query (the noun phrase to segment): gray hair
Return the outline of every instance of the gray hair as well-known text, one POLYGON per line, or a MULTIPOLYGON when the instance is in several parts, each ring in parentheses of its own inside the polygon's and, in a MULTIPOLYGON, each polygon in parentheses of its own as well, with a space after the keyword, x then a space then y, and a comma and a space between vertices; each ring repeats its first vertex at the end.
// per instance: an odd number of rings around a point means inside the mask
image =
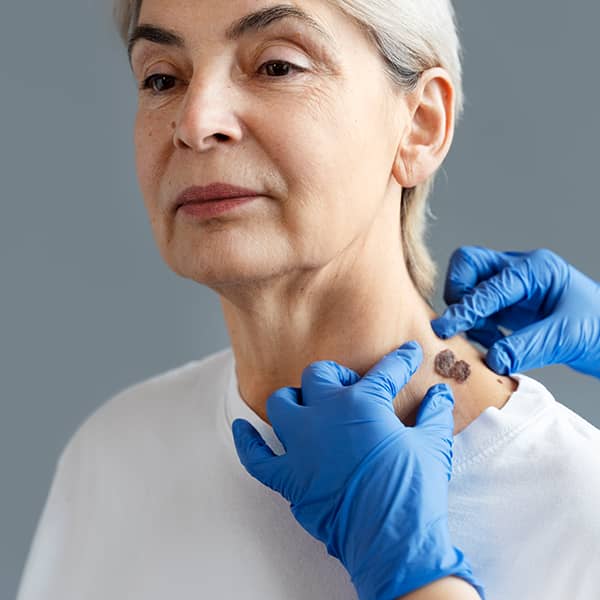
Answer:
MULTIPOLYGON (((418 82, 420 75, 424 70, 435 67, 442 67, 447 71, 455 89, 455 119, 459 119, 463 112, 464 98, 462 83, 462 51, 458 35, 456 17, 451 0, 326 0, 357 22, 364 30, 383 58, 386 73, 391 82, 405 92, 411 92, 418 82)), ((403 188, 401 200, 401 232, 404 255, 408 272, 418 292, 431 305, 438 270, 426 244, 427 215, 431 215, 427 201, 432 189, 435 173, 424 182, 412 188, 403 188)), ((131 30, 138 22, 142 0, 114 0, 113 17, 121 38, 126 45, 131 30)))

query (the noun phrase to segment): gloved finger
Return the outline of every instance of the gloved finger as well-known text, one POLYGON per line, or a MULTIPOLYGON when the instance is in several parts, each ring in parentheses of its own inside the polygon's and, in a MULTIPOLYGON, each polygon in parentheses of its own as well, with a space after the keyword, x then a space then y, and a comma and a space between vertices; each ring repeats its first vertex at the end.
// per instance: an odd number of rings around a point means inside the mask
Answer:
POLYGON ((434 385, 429 388, 419 408, 416 419, 415 427, 432 429, 438 431, 444 435, 451 436, 454 429, 453 409, 454 405, 454 397, 451 389, 446 383, 440 383, 434 385))
POLYGON ((299 420, 299 412, 304 407, 300 405, 301 392, 299 388, 289 387, 284 387, 278 389, 269 396, 266 403, 266 412, 272 427, 287 453, 287 448, 289 427, 297 427, 299 420))
MULTIPOLYGON (((456 323, 453 319, 453 315, 454 313, 447 308, 442 315, 430 321, 430 325, 435 334, 441 339, 445 339, 455 336, 463 330, 457 329, 456 323)), ((488 319, 484 318, 478 318, 472 326, 471 329, 466 330, 466 333, 480 331, 487 328, 488 319)), ((460 304, 453 304, 452 307, 458 306, 460 304)))
POLYGON ((484 359, 487 365, 496 373, 506 375, 543 367, 561 361, 555 355, 560 342, 559 324, 551 317, 546 318, 517 331, 493 344, 489 349, 484 359))
POLYGON ((427 430, 427 432, 434 435, 442 443, 443 455, 447 461, 446 465, 448 476, 448 480, 450 480, 452 468, 452 454, 454 423, 453 413, 454 403, 454 397, 451 389, 446 383, 440 383, 430 387, 422 401, 417 414, 415 427, 427 430))
POLYGON ((355 384, 356 390, 360 393, 385 400, 393 411, 393 401, 397 394, 406 384, 421 364, 423 357, 421 346, 415 341, 409 341, 397 349, 387 354, 366 373, 360 381, 355 384))
POLYGON ((325 392, 333 388, 338 388, 342 386, 350 386, 360 380, 360 376, 354 371, 334 361, 325 360, 313 362, 303 370, 302 377, 302 390, 301 403, 305 406, 315 405, 327 396, 325 392))
POLYGON ((508 264, 504 253, 479 246, 461 246, 452 253, 447 270, 444 291, 444 301, 449 305, 457 302, 483 280, 487 279, 496 274, 508 264))
POLYGON ((476 327, 466 332, 466 336, 470 339, 480 344, 486 348, 488 348, 496 342, 504 337, 504 335, 493 321, 486 319, 481 327, 476 327))
POLYGON ((281 483, 275 480, 275 476, 277 472, 277 463, 282 457, 275 455, 259 433, 246 419, 235 419, 232 424, 232 432, 237 453, 241 463, 252 477, 283 495, 283 491, 279 489, 281 483))
POLYGON ((451 337, 460 332, 472 329, 479 319, 488 317, 504 309, 525 299, 528 293, 527 286, 530 274, 526 262, 522 260, 505 268, 497 274, 477 285, 472 291, 465 295, 459 302, 448 307, 440 317, 431 321, 431 327, 442 340, 451 337))

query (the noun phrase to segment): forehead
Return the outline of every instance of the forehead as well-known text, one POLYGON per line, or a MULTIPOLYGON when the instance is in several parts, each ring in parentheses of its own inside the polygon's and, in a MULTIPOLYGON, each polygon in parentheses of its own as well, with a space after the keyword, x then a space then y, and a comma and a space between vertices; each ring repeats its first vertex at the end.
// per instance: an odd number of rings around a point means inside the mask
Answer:
POLYGON ((328 50, 329 54, 339 60, 341 52, 341 38, 343 31, 351 22, 345 14, 325 0, 305 0, 301 2, 284 2, 273 0, 233 0, 226 2, 219 0, 143 0, 137 24, 130 36, 128 43, 129 60, 131 64, 134 47, 142 40, 175 48, 186 49, 186 34, 195 43, 198 38, 204 40, 211 39, 223 43, 231 42, 267 31, 279 24, 293 24, 294 30, 307 33, 316 38, 320 45, 328 50))
POLYGON ((222 0, 142 0, 137 16, 138 24, 150 20, 176 23, 181 21, 192 22, 196 28, 200 26, 205 33, 223 34, 227 40, 237 39, 248 31, 259 29, 277 21, 292 20, 298 24, 310 28, 331 42, 335 41, 330 22, 335 16, 328 0, 279 1, 275 0, 230 0, 226 2, 222 0))

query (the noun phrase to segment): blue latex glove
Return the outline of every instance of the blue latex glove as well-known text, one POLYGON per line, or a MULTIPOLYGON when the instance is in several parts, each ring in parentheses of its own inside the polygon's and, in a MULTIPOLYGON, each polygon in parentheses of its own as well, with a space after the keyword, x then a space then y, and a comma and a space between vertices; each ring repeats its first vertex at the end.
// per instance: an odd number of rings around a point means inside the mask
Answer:
POLYGON ((267 400, 267 415, 286 452, 280 456, 275 455, 252 425, 244 419, 235 419, 232 425, 235 444, 241 462, 250 474, 288 500, 294 517, 312 536, 326 545, 328 553, 338 559, 347 570, 361 600, 393 600, 442 577, 453 575, 466 579, 484 597, 462 552, 452 545, 447 524, 448 490, 452 464, 454 396, 446 384, 433 385, 428 391, 419 409, 415 427, 406 427, 395 414, 392 401, 422 362, 422 350, 416 342, 410 342, 386 356, 361 379, 357 373, 332 361, 314 362, 302 372, 302 388, 286 387, 275 391, 267 400))
POLYGON ((600 378, 600 285, 576 269, 555 253, 544 248, 528 252, 500 252, 477 246, 464 246, 456 250, 451 257, 445 285, 444 300, 450 305, 442 315, 430 323, 438 336, 445 339, 465 330, 467 337, 487 347, 486 364, 498 374, 514 373, 558 363, 565 364, 580 372, 600 378), (506 338, 498 329, 498 324, 512 331, 506 338))

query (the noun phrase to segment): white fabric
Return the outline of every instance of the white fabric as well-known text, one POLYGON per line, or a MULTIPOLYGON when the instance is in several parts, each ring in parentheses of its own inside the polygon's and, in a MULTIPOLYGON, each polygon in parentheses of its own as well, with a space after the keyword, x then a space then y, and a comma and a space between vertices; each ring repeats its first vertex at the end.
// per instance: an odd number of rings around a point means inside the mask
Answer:
MULTIPOLYGON (((284 451, 270 426, 256 415, 239 396, 230 347, 200 361, 193 361, 126 388, 96 410, 79 428, 62 452, 22 576, 18 600, 197 600, 202 599, 287 600, 351 600, 357 597, 346 570, 294 520, 286 500, 248 475, 237 458, 230 425, 237 416, 251 421, 278 455, 284 451)), ((600 431, 558 402, 540 382, 524 375, 515 375, 520 384, 501 411, 491 406, 454 439, 454 474, 450 483, 449 523, 453 542, 466 553, 490 600, 599 600, 600 590, 600 431)))

